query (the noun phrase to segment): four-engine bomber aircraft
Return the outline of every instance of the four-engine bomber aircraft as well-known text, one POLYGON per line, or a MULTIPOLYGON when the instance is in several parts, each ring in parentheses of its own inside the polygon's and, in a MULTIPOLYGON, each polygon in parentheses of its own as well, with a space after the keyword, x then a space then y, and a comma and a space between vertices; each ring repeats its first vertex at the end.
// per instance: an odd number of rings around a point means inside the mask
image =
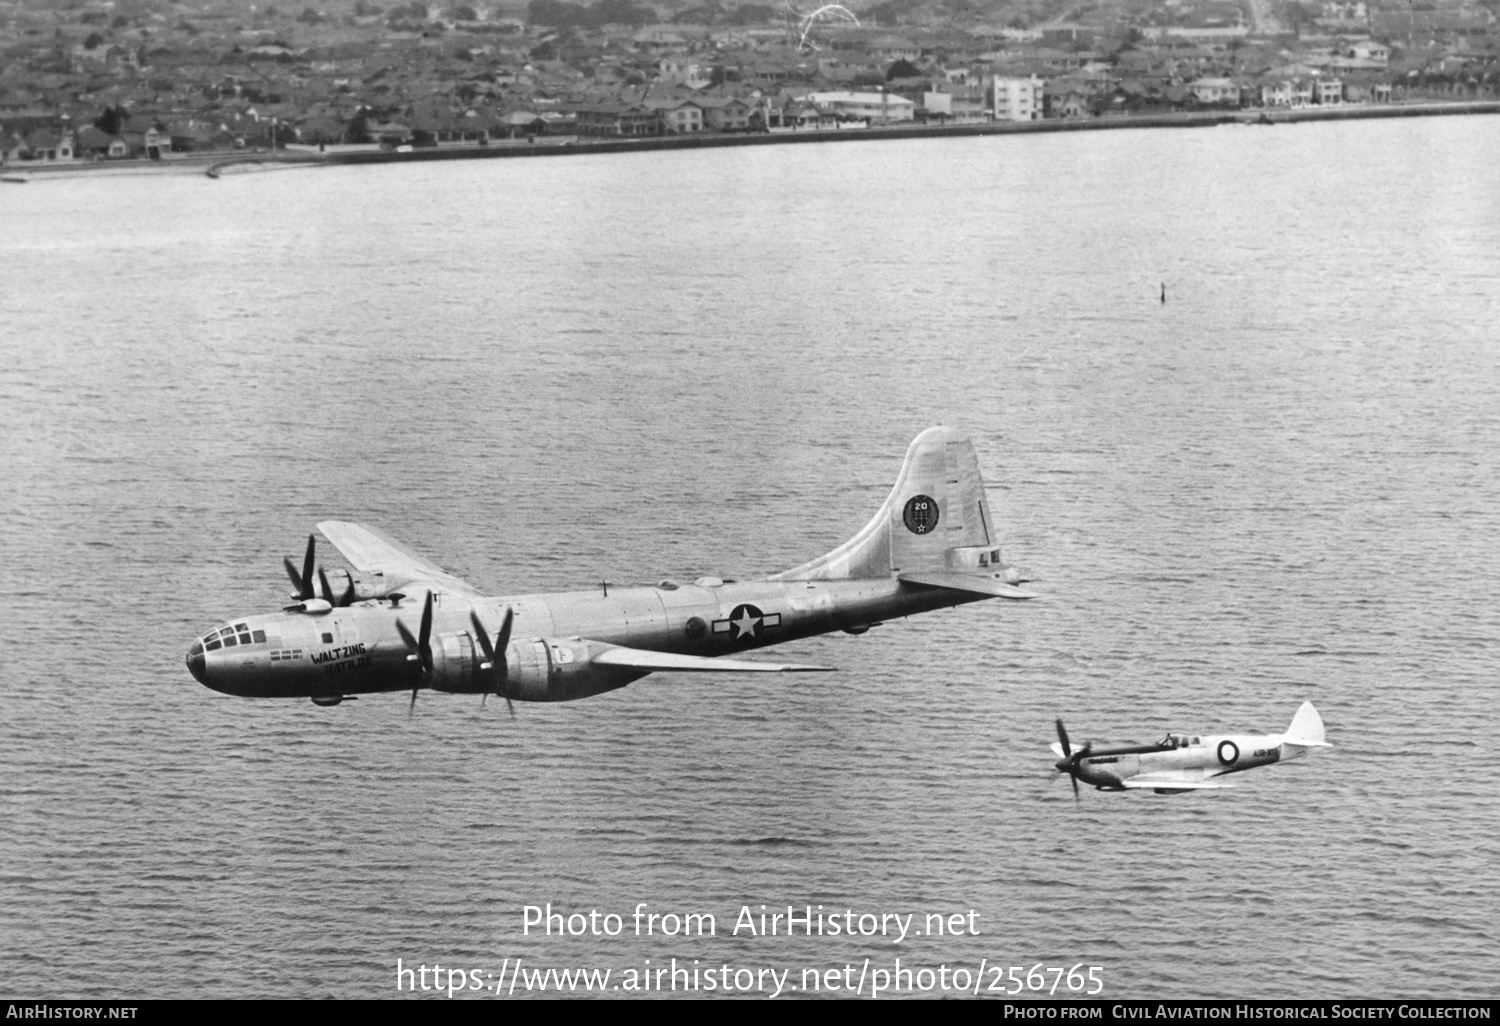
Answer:
POLYGON ((1192 790, 1234 786, 1210 779, 1228 774, 1303 756, 1312 748, 1330 747, 1324 738, 1324 724, 1311 702, 1301 704, 1285 734, 1277 735, 1233 735, 1203 736, 1172 733, 1154 745, 1133 745, 1094 749, 1091 742, 1076 751, 1072 749, 1061 718, 1055 722, 1060 742, 1050 745, 1060 759, 1055 764, 1057 771, 1069 773, 1076 798, 1080 778, 1100 790, 1152 789, 1159 794, 1174 794, 1192 790))
POLYGON ((316 705, 335 705, 357 694, 410 690, 412 705, 420 688, 525 701, 566 701, 606 693, 656 671, 807 671, 825 667, 724 658, 741 651, 840 630, 856 635, 885 620, 990 598, 1031 599, 1018 572, 1004 565, 973 445, 954 430, 935 426, 913 440, 894 488, 874 518, 848 542, 817 559, 762 580, 741 583, 705 577, 693 583, 490 598, 373 528, 334 520, 316 525, 359 575, 315 567, 314 539, 310 536, 302 571, 286 560, 296 603, 277 613, 238 617, 195 641, 186 658, 197 681, 216 691, 246 697, 309 697, 316 705))

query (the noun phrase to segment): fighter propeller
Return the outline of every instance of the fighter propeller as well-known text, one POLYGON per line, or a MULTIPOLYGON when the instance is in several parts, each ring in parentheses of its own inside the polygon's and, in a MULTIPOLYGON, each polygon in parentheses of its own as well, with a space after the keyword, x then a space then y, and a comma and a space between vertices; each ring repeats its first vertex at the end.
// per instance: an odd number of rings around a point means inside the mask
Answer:
POLYGON ((1071 748, 1068 736, 1062 721, 1059 717, 1055 722, 1058 735, 1063 751, 1064 758, 1055 763, 1055 768, 1060 772, 1065 772, 1069 774, 1076 801, 1079 797, 1078 772, 1078 763, 1089 754, 1093 742, 1086 742, 1083 748, 1074 753, 1071 748))

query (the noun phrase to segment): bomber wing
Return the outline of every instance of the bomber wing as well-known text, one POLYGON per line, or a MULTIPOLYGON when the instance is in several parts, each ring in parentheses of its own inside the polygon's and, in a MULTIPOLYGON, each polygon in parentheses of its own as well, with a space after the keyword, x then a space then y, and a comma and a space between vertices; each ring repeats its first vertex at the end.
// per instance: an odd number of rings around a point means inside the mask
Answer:
POLYGON ((612 647, 593 657, 592 664, 623 667, 645 671, 712 672, 828 672, 835 668, 806 664, 785 663, 777 664, 745 660, 702 657, 690 655, 658 652, 621 647, 612 647))
POLYGON ((355 523, 336 521, 323 521, 316 526, 323 534, 360 573, 382 575, 388 588, 392 591, 415 584, 427 586, 434 590, 453 593, 471 598, 483 597, 477 589, 422 557, 406 549, 398 542, 378 529, 355 523))

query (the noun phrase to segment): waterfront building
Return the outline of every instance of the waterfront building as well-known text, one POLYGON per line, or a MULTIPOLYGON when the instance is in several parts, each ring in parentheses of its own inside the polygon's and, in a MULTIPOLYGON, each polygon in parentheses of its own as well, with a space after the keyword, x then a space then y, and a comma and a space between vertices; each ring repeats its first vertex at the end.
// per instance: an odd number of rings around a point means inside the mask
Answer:
POLYGON ((989 79, 986 88, 990 114, 994 120, 1009 121, 1028 121, 1041 119, 1043 113, 1045 81, 1035 75, 1025 77, 1011 77, 995 76, 989 79))
POLYGON ((828 91, 807 93, 801 98, 843 118, 866 119, 873 125, 914 121, 916 104, 903 97, 886 92, 828 91))
POLYGON ((1189 88, 1200 103, 1238 107, 1241 102, 1241 91, 1239 85, 1227 78, 1201 78, 1189 84, 1189 88))
POLYGON ((45 162, 70 161, 74 159, 74 137, 72 131, 67 129, 60 130, 44 128, 33 132, 26 138, 26 147, 31 155, 30 159, 45 162))
POLYGON ((736 97, 722 97, 704 96, 695 101, 702 107, 705 127, 717 131, 745 131, 751 129, 751 116, 755 108, 749 101, 736 97))
POLYGON ((991 116, 987 95, 984 89, 975 87, 956 87, 941 91, 926 91, 921 94, 921 108, 928 122, 961 123, 976 123, 990 120, 991 116))
POLYGON ((1264 83, 1260 88, 1260 102, 1263 107, 1289 107, 1297 105, 1295 90, 1296 84, 1290 79, 1264 83))
POLYGON ((80 158, 98 158, 119 159, 130 155, 126 142, 118 136, 109 134, 94 125, 84 125, 76 134, 75 151, 80 158))
POLYGON ((683 99, 657 99, 648 97, 644 102, 644 106, 657 112, 659 118, 665 131, 671 134, 683 134, 700 132, 705 128, 704 109, 695 100, 683 99))
POLYGON ((581 104, 574 109, 578 134, 590 136, 642 136, 660 134, 662 123, 657 111, 640 103, 627 103, 616 101, 606 101, 595 103, 581 104))

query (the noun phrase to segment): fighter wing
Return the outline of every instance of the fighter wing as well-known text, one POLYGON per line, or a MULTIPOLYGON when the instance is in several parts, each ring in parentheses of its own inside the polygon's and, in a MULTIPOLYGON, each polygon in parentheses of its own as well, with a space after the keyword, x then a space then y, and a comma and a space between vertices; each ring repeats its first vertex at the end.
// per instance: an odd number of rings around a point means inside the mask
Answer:
POLYGON ((336 521, 323 521, 316 526, 360 574, 382 574, 390 591, 413 585, 425 585, 434 590, 453 593, 471 598, 482 597, 477 589, 422 557, 403 548, 401 544, 377 529, 360 524, 336 521))
POLYGON ((612 647, 593 657, 592 664, 615 666, 647 671, 706 672, 806 672, 831 671, 835 668, 814 665, 789 663, 777 664, 743 660, 715 658, 633 649, 625 647, 612 647))
POLYGON ((1210 782, 1200 777, 1189 778, 1157 775, 1147 777, 1137 776, 1123 780, 1123 786, 1128 789, 1170 789, 1174 790, 1197 789, 1218 789, 1235 786, 1231 784, 1210 782))

